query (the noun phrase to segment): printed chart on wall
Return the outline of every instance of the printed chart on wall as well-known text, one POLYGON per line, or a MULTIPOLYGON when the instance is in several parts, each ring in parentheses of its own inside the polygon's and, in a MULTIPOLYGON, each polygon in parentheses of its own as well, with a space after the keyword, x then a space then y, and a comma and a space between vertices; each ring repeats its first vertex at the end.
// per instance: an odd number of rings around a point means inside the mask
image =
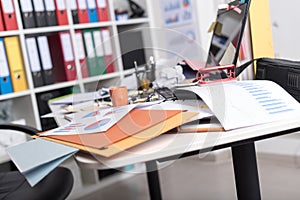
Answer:
POLYGON ((161 3, 163 11, 162 10, 164 21, 164 25, 166 26, 177 25, 181 25, 192 22, 192 11, 191 0, 161 0, 161 3))

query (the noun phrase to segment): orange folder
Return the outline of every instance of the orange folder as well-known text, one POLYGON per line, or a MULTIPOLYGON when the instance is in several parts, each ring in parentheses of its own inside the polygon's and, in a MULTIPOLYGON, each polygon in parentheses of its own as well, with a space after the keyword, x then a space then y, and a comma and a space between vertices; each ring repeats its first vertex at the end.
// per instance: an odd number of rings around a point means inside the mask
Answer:
MULTIPOLYGON (((189 112, 180 112, 175 115, 148 128, 128 137, 124 139, 109 145, 102 148, 94 148, 61 140, 50 137, 43 137, 43 139, 74 147, 86 152, 99 155, 106 157, 110 157, 126 150, 130 148, 145 142, 158 136, 170 130, 183 124, 188 122, 191 118, 197 115, 199 113, 189 112)), ((34 136, 35 139, 39 136, 34 136)))
MULTIPOLYGON (((133 110, 108 130, 105 132, 90 134, 65 135, 53 136, 47 136, 47 137, 68 142, 85 146, 99 149, 138 133, 155 125, 166 120, 167 119, 181 112, 177 110, 133 110)), ((39 136, 43 136, 42 132, 39 136)))

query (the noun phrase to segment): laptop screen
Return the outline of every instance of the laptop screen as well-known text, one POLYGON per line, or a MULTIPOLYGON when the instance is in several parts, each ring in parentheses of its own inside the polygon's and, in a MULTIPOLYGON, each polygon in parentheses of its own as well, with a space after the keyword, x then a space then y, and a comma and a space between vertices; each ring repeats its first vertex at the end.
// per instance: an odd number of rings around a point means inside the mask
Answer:
POLYGON ((235 1, 230 3, 227 7, 223 9, 219 9, 218 12, 216 21, 214 25, 213 34, 211 41, 209 52, 206 64, 206 67, 210 67, 229 64, 236 64, 238 57, 240 44, 242 39, 243 34, 247 16, 249 7, 248 6, 249 2, 247 3, 242 3, 239 1, 235 1), (225 60, 226 63, 221 63, 222 60, 225 60))

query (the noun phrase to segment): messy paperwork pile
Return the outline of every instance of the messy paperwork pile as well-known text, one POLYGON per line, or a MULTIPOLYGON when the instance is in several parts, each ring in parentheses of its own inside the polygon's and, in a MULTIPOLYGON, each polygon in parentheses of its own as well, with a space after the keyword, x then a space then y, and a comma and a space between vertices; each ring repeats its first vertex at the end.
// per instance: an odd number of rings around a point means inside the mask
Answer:
POLYGON ((178 110, 132 110, 110 128, 106 131, 102 132, 83 134, 53 135, 43 136, 43 132, 38 135, 40 136, 35 136, 36 139, 7 149, 9 155, 20 171, 32 186, 36 184, 61 163, 79 150, 85 151, 108 157, 112 156, 125 150, 154 138, 178 126, 187 122, 198 113, 185 112, 178 110))
MULTIPOLYGON (((79 148, 83 150, 86 148, 93 148, 97 150, 102 149, 107 149, 107 146, 119 141, 125 139, 129 137, 135 137, 139 133, 144 133, 150 129, 151 129, 152 133, 146 137, 139 138, 142 142, 154 137, 151 135, 161 134, 178 126, 185 123, 198 113, 184 112, 180 110, 142 110, 134 109, 127 114, 114 125, 106 131, 102 132, 96 132, 84 134, 77 133, 72 130, 73 134, 69 133, 65 134, 59 133, 61 134, 54 133, 54 134, 50 131, 38 134, 43 138, 48 139, 54 139, 61 143, 61 141, 69 143, 72 147, 75 143, 77 148, 79 144, 83 148, 79 148), (175 118, 178 120, 173 124, 167 126, 167 121, 173 119, 171 118, 175 118), (183 118, 183 116, 191 116, 187 119, 183 118)), ((99 151, 97 151, 99 155, 108 156, 99 151)), ((86 125, 85 127, 90 128, 90 125, 86 125)))
MULTIPOLYGON (((35 172, 36 176, 31 180, 31 185, 33 185, 43 178, 45 173, 47 173, 65 159, 77 151, 78 149, 106 157, 110 157, 156 137, 174 128, 196 119, 215 116, 221 124, 225 131, 235 129, 273 122, 291 118, 296 116, 300 116, 300 104, 290 95, 278 85, 270 81, 230 81, 232 82, 210 84, 203 86, 196 86, 179 89, 182 96, 186 93, 195 94, 201 98, 203 102, 198 100, 190 101, 161 102, 144 106, 137 106, 131 110, 120 119, 112 126, 105 131, 101 132, 81 134, 59 134, 53 135, 45 133, 41 133, 34 138, 41 138, 35 142, 38 147, 34 149, 38 152, 45 155, 45 160, 41 162, 35 162, 42 157, 31 153, 32 156, 25 158, 31 163, 39 163, 31 169, 19 167, 25 163, 24 159, 18 159, 31 151, 32 143, 24 143, 8 151, 12 159, 19 168, 22 173, 35 172), (50 155, 42 153, 56 148, 63 151, 57 151, 58 155, 50 155), (53 142, 45 144, 43 138, 53 142)), ((94 127, 101 126, 101 123, 96 123, 94 127)), ((91 128, 94 126, 87 126, 91 128)))

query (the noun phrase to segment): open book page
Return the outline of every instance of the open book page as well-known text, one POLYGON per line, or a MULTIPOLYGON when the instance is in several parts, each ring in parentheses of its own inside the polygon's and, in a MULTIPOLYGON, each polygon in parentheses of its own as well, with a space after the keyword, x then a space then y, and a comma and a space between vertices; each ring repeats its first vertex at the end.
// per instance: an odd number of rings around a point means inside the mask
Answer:
POLYGON ((181 94, 185 90, 197 94, 207 105, 212 111, 225 129, 228 130, 260 124, 272 122, 293 117, 296 115, 300 115, 300 104, 289 94, 282 88, 274 82, 263 80, 253 80, 249 81, 234 81, 223 83, 216 83, 199 86, 188 87, 180 89, 181 94))

